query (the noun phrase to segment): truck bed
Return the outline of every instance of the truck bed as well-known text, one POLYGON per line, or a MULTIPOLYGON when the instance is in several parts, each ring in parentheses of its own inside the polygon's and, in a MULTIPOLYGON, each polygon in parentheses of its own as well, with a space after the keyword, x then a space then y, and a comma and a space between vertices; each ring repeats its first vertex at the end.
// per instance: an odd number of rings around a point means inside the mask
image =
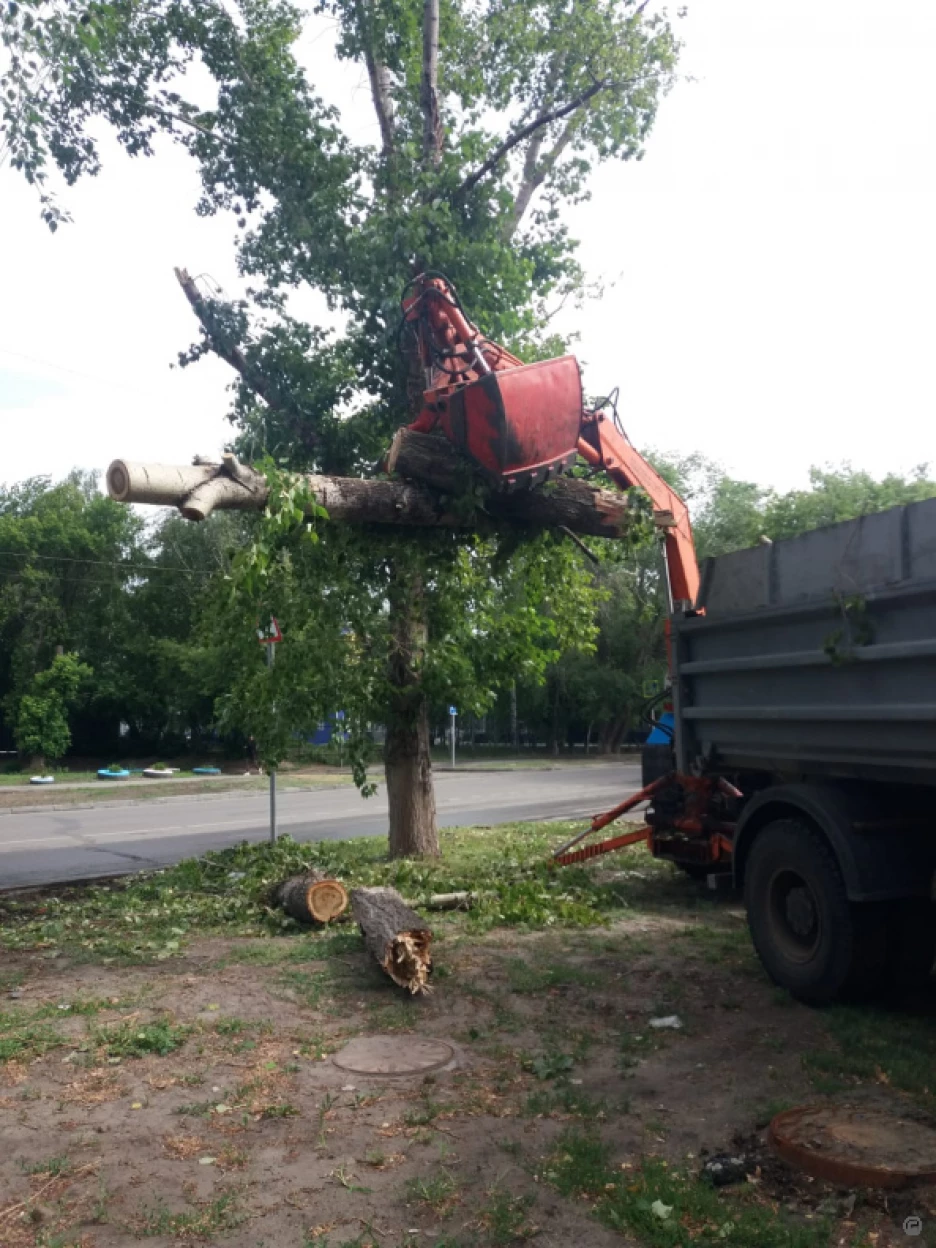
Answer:
POLYGON ((795 777, 826 775, 936 784, 936 499, 932 499, 828 527, 794 538, 709 559, 703 567, 699 603, 705 615, 679 614, 673 622, 676 752, 680 771, 706 765, 725 770, 757 770, 795 777))

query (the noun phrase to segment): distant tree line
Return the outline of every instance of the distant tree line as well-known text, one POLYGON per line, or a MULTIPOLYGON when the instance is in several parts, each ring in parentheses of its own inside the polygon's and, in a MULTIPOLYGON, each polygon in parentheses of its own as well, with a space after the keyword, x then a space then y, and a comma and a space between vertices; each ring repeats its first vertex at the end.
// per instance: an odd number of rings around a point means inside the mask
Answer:
MULTIPOLYGON (((228 576, 232 557, 248 537, 253 518, 224 512, 197 526, 167 512, 152 522, 102 496, 94 475, 76 471, 60 483, 37 477, 0 489, 0 749, 19 752, 23 762, 52 761, 70 755, 96 758, 218 752, 243 756, 251 718, 232 691, 247 667, 258 677, 264 657, 230 645, 228 576)), ((482 721, 465 718, 460 727, 487 745, 540 744, 556 751, 587 744, 596 751, 614 751, 644 730, 646 710, 664 680, 664 589, 656 541, 650 536, 640 545, 596 542, 598 601, 594 642, 566 652, 502 690, 482 721)), ((936 495, 936 483, 923 466, 909 474, 876 478, 848 467, 811 470, 809 488, 779 492, 733 478, 703 457, 661 458, 655 462, 690 501, 700 557, 718 554, 936 495)), ((340 679, 329 699, 326 681, 309 681, 308 730, 340 708, 340 679)), ((440 737, 448 724, 448 701, 439 696, 431 718, 440 737)))

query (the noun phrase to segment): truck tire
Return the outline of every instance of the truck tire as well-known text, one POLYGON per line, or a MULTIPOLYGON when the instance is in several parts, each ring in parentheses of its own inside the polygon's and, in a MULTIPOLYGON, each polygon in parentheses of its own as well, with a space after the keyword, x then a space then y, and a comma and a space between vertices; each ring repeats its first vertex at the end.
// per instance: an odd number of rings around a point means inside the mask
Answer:
POLYGON ((824 838, 804 822, 786 818, 765 826, 757 835, 749 853, 745 873, 745 901, 752 938, 759 958, 772 979, 801 1001, 816 1005, 827 1004, 839 996, 871 993, 878 987, 883 969, 886 944, 882 928, 885 916, 879 907, 850 905, 835 856, 824 838))

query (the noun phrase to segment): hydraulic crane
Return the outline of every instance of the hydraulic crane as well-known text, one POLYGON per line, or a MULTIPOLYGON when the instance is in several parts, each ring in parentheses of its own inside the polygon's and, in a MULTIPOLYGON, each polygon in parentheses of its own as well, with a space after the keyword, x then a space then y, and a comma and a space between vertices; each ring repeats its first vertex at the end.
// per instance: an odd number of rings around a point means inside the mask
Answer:
POLYGON ((513 489, 534 486, 571 467, 577 457, 604 471, 620 489, 641 488, 651 500, 655 523, 663 531, 671 609, 694 605, 699 589, 699 573, 688 510, 681 498, 631 444, 607 409, 585 407, 578 363, 572 354, 525 365, 504 348, 486 339, 467 317, 452 285, 443 275, 429 271, 414 279, 403 298, 404 324, 414 331, 422 378, 419 416, 410 428, 425 432, 437 429, 476 462, 497 488, 513 489))
MULTIPOLYGON (((655 522, 662 534, 670 612, 694 610, 701 582, 687 505, 625 436, 609 401, 592 408, 585 406, 578 363, 571 354, 526 365, 501 346, 487 339, 469 319, 451 282, 441 273, 426 270, 409 283, 402 300, 404 328, 410 330, 419 375, 414 399, 418 413, 411 430, 441 433, 476 463, 495 488, 511 490, 533 487, 570 468, 579 457, 608 476, 622 490, 638 487, 650 498, 655 522)), ((656 770, 644 768, 644 788, 615 809, 594 817, 591 827, 555 852, 556 862, 569 863, 646 839, 654 853, 700 870, 731 857, 731 806, 742 794, 718 775, 680 775, 673 770, 671 751, 664 747, 662 766, 657 755, 656 770), (570 847, 647 800, 651 803, 645 828, 573 851, 570 847)))

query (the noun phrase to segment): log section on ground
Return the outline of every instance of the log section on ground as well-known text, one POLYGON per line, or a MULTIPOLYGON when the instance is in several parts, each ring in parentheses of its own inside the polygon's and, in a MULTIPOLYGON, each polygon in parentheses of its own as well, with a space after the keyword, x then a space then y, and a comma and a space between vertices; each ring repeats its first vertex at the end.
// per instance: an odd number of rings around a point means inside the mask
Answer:
POLYGON ((302 923, 327 923, 344 912, 350 903, 347 891, 341 882, 313 869, 298 875, 290 878, 276 885, 269 896, 271 904, 282 909, 293 918, 302 923))
MULTIPOLYGON (((464 507, 454 496, 461 481, 470 480, 470 472, 454 447, 442 437, 399 431, 392 448, 397 472, 431 471, 433 487, 401 480, 348 478, 309 474, 306 479, 317 500, 335 522, 477 529, 506 523, 538 528, 566 528, 580 535, 620 538, 636 521, 625 494, 596 487, 581 479, 562 478, 536 489, 488 495, 477 507, 464 507)), ((175 506, 189 520, 203 520, 215 510, 263 510, 269 494, 266 478, 228 453, 221 464, 170 465, 114 460, 107 471, 107 485, 111 497, 120 502, 175 506)))
POLYGON ((429 992, 428 978, 432 964, 430 950, 432 932, 424 920, 408 906, 396 890, 384 887, 352 889, 351 894, 352 912, 362 931, 367 949, 393 981, 413 994, 429 992))

